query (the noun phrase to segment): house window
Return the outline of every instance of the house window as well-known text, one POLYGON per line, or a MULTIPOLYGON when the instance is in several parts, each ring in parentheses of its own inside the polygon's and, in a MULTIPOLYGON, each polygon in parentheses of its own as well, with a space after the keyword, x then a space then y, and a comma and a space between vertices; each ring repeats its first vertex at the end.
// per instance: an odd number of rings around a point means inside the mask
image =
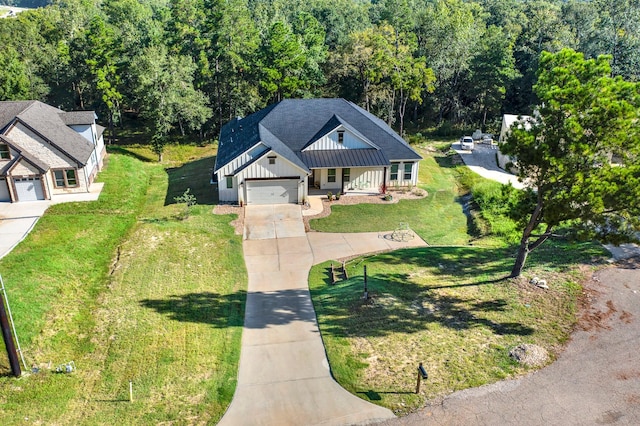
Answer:
POLYGON ((0 159, 10 159, 10 153, 8 145, 4 144, 0 144, 0 159))
POLYGON ((397 181, 398 179, 398 169, 399 165, 396 163, 391 165, 390 180, 393 181, 397 181))
POLYGON ((227 176, 226 179, 226 188, 229 189, 233 188, 233 176, 227 176))
POLYGON ((275 156, 273 157, 268 157, 269 163, 270 165, 274 165, 276 161, 276 157, 275 156))
POLYGON ((342 170, 342 174, 343 182, 349 182, 350 180, 350 168, 343 168, 342 170))
POLYGON ((336 182, 336 169, 328 169, 328 175, 327 182, 332 183, 332 182, 336 182))
POLYGON ((413 163, 405 163, 404 166, 404 180, 411 180, 412 176, 412 171, 413 163))
POLYGON ((338 142, 339 144, 343 144, 344 142, 344 131, 338 131, 338 142))
POLYGON ((68 187, 77 187, 78 185, 77 177, 75 169, 66 169, 62 170, 53 170, 55 185, 55 187, 61 188, 68 187))

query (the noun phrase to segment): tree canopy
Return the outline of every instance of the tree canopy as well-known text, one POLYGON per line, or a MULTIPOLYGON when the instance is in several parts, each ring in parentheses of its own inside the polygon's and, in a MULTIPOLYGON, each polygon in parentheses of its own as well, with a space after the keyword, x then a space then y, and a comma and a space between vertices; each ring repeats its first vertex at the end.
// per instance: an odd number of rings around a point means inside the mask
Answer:
POLYGON ((521 121, 512 128, 509 136, 501 148, 504 153, 516 158, 519 177, 532 188, 522 194, 522 201, 529 204, 529 212, 521 217, 524 229, 512 276, 519 276, 529 252, 551 237, 562 225, 565 236, 584 237, 595 237, 603 241, 618 243, 637 239, 634 231, 640 223, 640 131, 638 124, 640 117, 640 83, 626 81, 620 76, 612 77, 611 56, 600 56, 595 59, 585 59, 583 54, 565 48, 557 53, 542 52, 537 79, 533 89, 540 102, 540 107, 526 123, 521 121))
MULTIPOLYGON (((129 116, 145 115, 137 84, 139 76, 130 71, 150 47, 166 50, 167 59, 179 64, 189 57, 191 77, 182 81, 202 96, 211 113, 199 128, 173 126, 166 135, 193 132, 205 137, 217 134, 221 126, 235 116, 248 114, 284 97, 344 97, 368 109, 402 132, 405 128, 480 129, 496 133, 503 113, 530 114, 539 102, 534 86, 541 51, 558 52, 564 48, 573 48, 592 60, 603 54, 611 55, 611 74, 632 81, 640 81, 640 2, 629 0, 399 0, 173 0, 51 0, 46 6, 0 20, 0 100, 32 98, 68 109, 95 109, 114 131, 129 116)), ((5 0, 5 4, 20 4, 20 0, 5 0)), ((30 0, 27 5, 43 3, 30 0)))

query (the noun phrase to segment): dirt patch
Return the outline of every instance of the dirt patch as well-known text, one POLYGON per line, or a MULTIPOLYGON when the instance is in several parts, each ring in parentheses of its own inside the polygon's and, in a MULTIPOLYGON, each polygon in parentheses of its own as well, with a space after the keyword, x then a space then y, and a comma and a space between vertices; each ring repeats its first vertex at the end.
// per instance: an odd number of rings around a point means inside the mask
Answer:
POLYGON ((521 344, 512 349, 509 353, 509 356, 521 364, 534 367, 546 364, 548 357, 548 352, 543 348, 537 345, 531 344, 521 344))
POLYGON ((231 221, 230 224, 234 229, 235 235, 243 235, 244 227, 244 207, 237 205, 223 204, 219 204, 214 207, 213 212, 215 214, 222 215, 233 214, 237 215, 237 218, 231 221))

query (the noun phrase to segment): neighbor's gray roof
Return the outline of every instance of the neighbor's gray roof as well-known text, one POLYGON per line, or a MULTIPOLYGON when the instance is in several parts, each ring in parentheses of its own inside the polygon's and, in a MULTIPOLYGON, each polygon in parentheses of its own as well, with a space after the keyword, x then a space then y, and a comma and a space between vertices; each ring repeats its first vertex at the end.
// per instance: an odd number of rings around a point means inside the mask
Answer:
MULTIPOLYGON (((418 160, 422 158, 412 148, 383 121, 351 102, 341 99, 292 99, 279 102, 242 119, 235 119, 223 127, 221 132, 218 153, 214 170, 216 171, 253 146, 260 141, 282 156, 306 169, 316 164, 324 164, 328 157, 321 161, 317 155, 303 155, 303 149, 320 137, 341 125, 370 142, 382 151, 383 155, 388 161, 401 160, 418 160)), ((365 156, 370 162, 366 166, 378 165, 380 158, 369 155, 365 156)))
MULTIPOLYGON (((87 163, 94 149, 93 145, 81 135, 69 127, 62 118, 66 113, 61 110, 38 101, 12 101, 8 102, 0 102, 0 131, 5 131, 7 126, 16 118, 26 126, 41 136, 58 149, 83 166, 87 163)), ((88 113, 95 114, 91 111, 87 111, 69 117, 88 117, 88 113)))
POLYGON ((74 125, 86 125, 95 123, 97 117, 94 111, 72 111, 68 112, 64 112, 59 114, 64 123, 69 126, 74 125))

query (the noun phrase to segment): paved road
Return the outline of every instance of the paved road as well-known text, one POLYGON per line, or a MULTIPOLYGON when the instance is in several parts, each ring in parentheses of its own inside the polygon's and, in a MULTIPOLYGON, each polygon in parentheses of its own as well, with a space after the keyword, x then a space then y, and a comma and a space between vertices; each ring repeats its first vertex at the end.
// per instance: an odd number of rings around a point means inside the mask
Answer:
POLYGON ((323 261, 357 254, 425 244, 419 237, 404 243, 391 240, 387 235, 375 233, 357 234, 342 234, 304 233, 300 206, 290 205, 274 206, 246 206, 245 211, 245 226, 243 247, 249 280, 237 389, 232 403, 218 425, 340 425, 365 424, 394 417, 391 411, 365 401, 345 391, 332 378, 308 288, 308 274, 312 265, 323 261))
POLYGON ((476 173, 488 179, 496 181, 505 184, 510 183, 516 188, 522 188, 525 186, 518 181, 516 176, 509 173, 498 167, 496 156, 497 150, 490 145, 476 143, 473 151, 462 150, 459 143, 455 143, 451 146, 460 155, 466 166, 476 173))
POLYGON ((431 405, 407 417, 383 422, 380 426, 457 425, 559 425, 640 425, 640 291, 640 270, 610 267, 597 273, 594 280, 589 285, 593 298, 591 307, 584 312, 580 328, 574 332, 568 345, 557 361, 545 368, 522 378, 455 393, 445 398, 441 403, 431 405))

